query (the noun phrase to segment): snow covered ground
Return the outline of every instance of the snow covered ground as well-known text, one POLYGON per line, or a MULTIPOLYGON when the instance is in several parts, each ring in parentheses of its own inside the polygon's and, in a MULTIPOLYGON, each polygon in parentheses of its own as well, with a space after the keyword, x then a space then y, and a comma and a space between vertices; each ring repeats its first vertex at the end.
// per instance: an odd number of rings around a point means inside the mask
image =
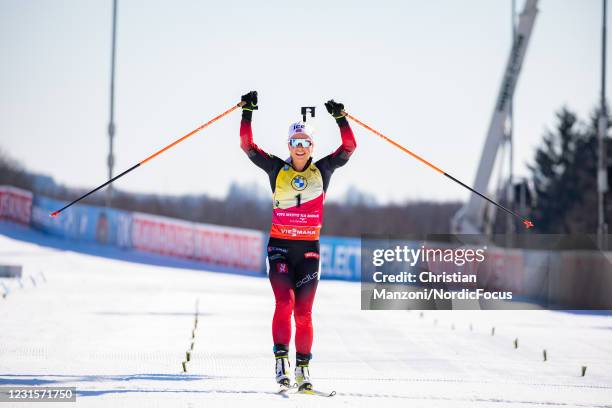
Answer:
MULTIPOLYGON (((612 316, 541 311, 423 311, 360 311, 360 284, 334 281, 321 281, 315 304, 315 342, 311 372, 316 388, 338 392, 333 398, 300 395, 278 396, 274 380, 270 322, 274 304, 268 279, 128 262, 42 246, 0 235, 0 264, 14 263, 24 265, 23 289, 16 280, 1 279, 11 292, 0 303, 0 385, 76 386, 78 393, 77 406, 129 407, 292 406, 395 406, 442 407, 612 406, 612 316), (184 374, 181 365, 190 346, 197 298, 200 312, 192 357, 184 374), (543 362, 542 350, 546 349, 549 361, 543 362), (581 377, 581 366, 587 366, 586 375, 581 377)), ((71 406, 75 403, 55 403, 51 406, 71 406)))

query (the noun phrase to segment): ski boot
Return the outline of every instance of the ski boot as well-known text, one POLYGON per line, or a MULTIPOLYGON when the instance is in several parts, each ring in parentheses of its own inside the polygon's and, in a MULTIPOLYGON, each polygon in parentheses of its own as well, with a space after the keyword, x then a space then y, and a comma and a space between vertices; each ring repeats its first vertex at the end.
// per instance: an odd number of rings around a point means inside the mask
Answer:
POLYGON ((296 359, 295 378, 298 388, 298 392, 305 391, 311 391, 313 388, 312 383, 309 376, 309 362, 311 358, 311 354, 304 354, 296 353, 296 359))
POLYGON ((288 374, 290 365, 288 357, 288 350, 286 346, 280 344, 274 346, 274 351, 276 362, 276 381, 281 387, 287 389, 291 388, 291 382, 288 374))

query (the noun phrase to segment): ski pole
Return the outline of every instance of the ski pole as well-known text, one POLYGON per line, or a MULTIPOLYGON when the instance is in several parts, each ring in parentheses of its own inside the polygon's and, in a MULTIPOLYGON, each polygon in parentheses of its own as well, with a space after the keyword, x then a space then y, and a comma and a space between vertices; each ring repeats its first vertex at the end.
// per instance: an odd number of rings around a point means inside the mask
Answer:
POLYGON ((245 102, 241 102, 222 113, 195 129, 161 149, 136 164, 128 169, 99 186, 66 205, 62 208, 50 214, 51 217, 55 217, 64 210, 76 203, 111 183, 151 160, 166 151, 203 129, 242 106, 246 103, 245 102))
POLYGON ((534 226, 532 222, 493 200, 462 182, 413 152, 391 139, 374 129, 343 110, 343 114, 347 117, 391 144, 437 172, 445 176, 456 183, 481 197, 511 215, 521 220, 525 227, 528 229, 534 226))

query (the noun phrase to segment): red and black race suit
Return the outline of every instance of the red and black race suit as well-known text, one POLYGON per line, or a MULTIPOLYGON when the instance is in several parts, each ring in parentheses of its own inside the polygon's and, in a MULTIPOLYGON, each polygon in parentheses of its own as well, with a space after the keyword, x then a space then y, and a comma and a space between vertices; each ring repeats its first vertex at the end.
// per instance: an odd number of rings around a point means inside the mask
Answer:
POLYGON ((273 194, 273 204, 272 223, 270 231, 270 237, 293 240, 318 240, 323 219, 323 206, 326 192, 333 172, 346 163, 356 147, 354 136, 346 118, 337 119, 342 140, 341 146, 332 153, 315 162, 310 158, 303 171, 297 171, 288 163, 283 160, 260 149, 253 141, 250 117, 251 112, 244 111, 240 129, 241 147, 251 161, 267 173, 273 194))
POLYGON ((291 317, 294 313, 296 330, 295 343, 297 353, 309 356, 313 340, 313 330, 311 313, 319 278, 320 251, 318 241, 285 240, 271 237, 267 248, 268 256, 269 279, 274 293, 276 303, 272 326, 273 341, 275 345, 283 345, 287 350, 291 339, 291 317))
POLYGON ((253 141, 251 122, 252 112, 244 111, 240 129, 241 147, 251 161, 267 173, 273 194, 273 210, 268 251, 269 277, 275 297, 276 304, 272 327, 274 344, 288 349, 291 337, 291 315, 294 314, 296 329, 296 352, 303 358, 310 355, 313 336, 311 313, 319 277, 319 237, 323 219, 323 206, 327 189, 333 172, 338 168, 346 164, 356 147, 355 137, 345 117, 337 119, 342 141, 341 146, 332 153, 313 163, 312 158, 308 162, 303 171, 297 171, 289 163, 260 149, 253 141))

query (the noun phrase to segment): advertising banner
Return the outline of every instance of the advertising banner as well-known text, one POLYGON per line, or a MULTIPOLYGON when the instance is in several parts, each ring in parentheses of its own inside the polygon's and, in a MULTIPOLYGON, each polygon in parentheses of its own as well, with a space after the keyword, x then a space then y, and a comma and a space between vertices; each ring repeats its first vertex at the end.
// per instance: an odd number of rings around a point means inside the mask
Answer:
POLYGON ((32 199, 32 195, 29 191, 9 186, 0 186, 0 219, 4 219, 14 221, 23 224, 29 224, 31 216, 32 199))

